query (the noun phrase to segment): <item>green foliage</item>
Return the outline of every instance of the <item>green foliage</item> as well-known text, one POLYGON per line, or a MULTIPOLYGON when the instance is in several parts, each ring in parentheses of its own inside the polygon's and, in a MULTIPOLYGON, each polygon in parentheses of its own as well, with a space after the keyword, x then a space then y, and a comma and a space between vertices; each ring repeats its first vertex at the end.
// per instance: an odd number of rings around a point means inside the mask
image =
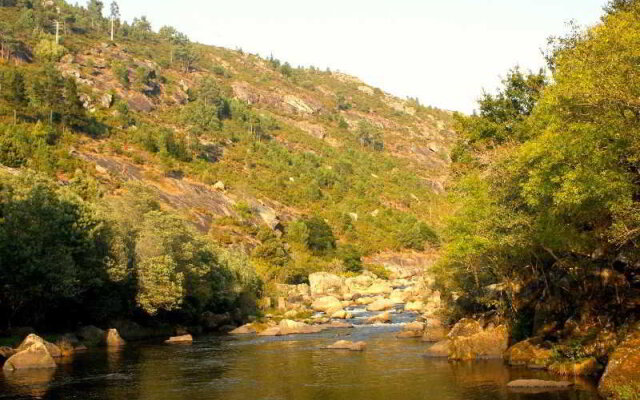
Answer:
POLYGON ((360 144, 364 147, 370 148, 381 152, 384 148, 384 142, 383 135, 380 129, 374 125, 367 121, 361 121, 358 126, 357 135, 358 140, 360 144))
POLYGON ((42 39, 36 46, 34 50, 37 57, 41 60, 48 62, 56 62, 60 60, 65 53, 65 49, 63 45, 56 44, 54 40, 42 39))
POLYGON ((360 273, 363 269, 362 256, 360 252, 357 248, 352 245, 347 244, 339 247, 339 255, 342 261, 344 270, 348 272, 356 273, 360 273))
POLYGON ((8 101, 17 105, 22 105, 26 102, 27 98, 26 88, 24 76, 18 69, 13 69, 3 73, 0 80, 2 83, 2 96, 8 101))
POLYGON ((130 84, 129 71, 127 67, 120 63, 114 63, 112 66, 112 71, 114 75, 118 81, 123 87, 128 88, 130 84))
MULTIPOLYGON (((91 291, 103 284, 106 278, 104 271, 104 261, 108 255, 108 232, 103 222, 95 216, 95 211, 76 196, 43 179, 28 174, 17 178, 4 175, 0 187, 0 272, 3 289, 0 295, 3 312, 10 322, 19 315, 28 315, 32 321, 39 322, 51 311, 67 302, 79 305, 85 300, 89 302, 91 291)), ((22 316, 22 323, 27 319, 22 316)))
MULTIPOLYGON (((479 160, 461 169, 451 198, 459 205, 448 225, 443 256, 439 262, 437 283, 445 293, 462 295, 454 304, 465 313, 494 309, 512 318, 517 326, 524 291, 533 302, 528 308, 555 298, 554 306, 560 316, 586 302, 594 305, 593 313, 624 312, 624 304, 631 292, 594 275, 594 268, 608 268, 628 273, 640 258, 635 242, 640 232, 637 173, 640 130, 637 98, 640 82, 633 73, 638 60, 634 50, 640 42, 640 4, 632 1, 604 18, 603 23, 583 32, 573 33, 553 49, 553 78, 549 84, 542 74, 523 75, 512 69, 497 96, 484 95, 479 116, 458 117, 460 132, 469 146, 457 157, 458 163, 479 160), (470 157, 460 156, 465 150, 470 157)), ((562 348, 562 357, 578 358, 577 348, 562 348)))
POLYGON ((305 224, 308 230, 308 234, 307 245, 309 249, 317 253, 324 253, 332 250, 336 248, 336 241, 331 228, 325 220, 319 217, 315 216, 304 221, 305 224))
POLYGON ((404 248, 418 250, 424 250, 425 241, 431 244, 438 244, 438 238, 436 234, 426 223, 410 218, 400 227, 397 238, 399 244, 404 248))

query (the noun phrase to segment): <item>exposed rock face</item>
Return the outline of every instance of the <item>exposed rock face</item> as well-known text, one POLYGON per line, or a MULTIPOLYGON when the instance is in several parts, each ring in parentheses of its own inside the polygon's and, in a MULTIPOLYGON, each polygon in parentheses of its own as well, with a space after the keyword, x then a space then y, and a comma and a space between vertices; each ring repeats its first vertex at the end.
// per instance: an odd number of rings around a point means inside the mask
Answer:
POLYGON ((307 114, 311 114, 314 110, 302 100, 292 95, 286 95, 283 100, 284 103, 289 106, 294 110, 301 113, 307 114))
POLYGON ((510 347, 505 353, 505 359, 509 365, 518 366, 527 366, 533 368, 547 368, 552 362, 552 358, 553 354, 552 350, 542 347, 542 340, 533 338, 520 342, 510 347))
POLYGON ((184 335, 171 337, 165 341, 165 343, 172 344, 177 344, 192 343, 193 339, 192 335, 188 334, 184 335))
POLYGON ((56 368, 56 364, 52 356, 43 342, 34 342, 27 348, 18 352, 9 358, 5 363, 2 370, 8 371, 12 371, 26 369, 37 369, 56 368))
POLYGON ((108 330, 107 334, 105 339, 107 347, 116 347, 125 345, 126 343, 120 336, 117 330, 112 328, 108 330))
POLYGON ((598 386, 598 391, 603 397, 617 400, 632 399, 640 398, 640 323, 635 328, 615 350, 609 358, 609 362, 598 386))
POLYGON ((309 275, 309 278, 311 295, 317 295, 328 294, 341 293, 343 286, 343 279, 336 275, 324 272, 317 272, 309 275))
POLYGON ((328 349, 348 350, 353 351, 362 351, 367 348, 367 343, 363 341, 355 342, 348 341, 344 340, 340 340, 326 347, 328 349))
POLYGON ((335 297, 331 296, 325 296, 315 300, 310 307, 315 311, 324 312, 328 314, 341 310, 343 306, 340 300, 335 297))

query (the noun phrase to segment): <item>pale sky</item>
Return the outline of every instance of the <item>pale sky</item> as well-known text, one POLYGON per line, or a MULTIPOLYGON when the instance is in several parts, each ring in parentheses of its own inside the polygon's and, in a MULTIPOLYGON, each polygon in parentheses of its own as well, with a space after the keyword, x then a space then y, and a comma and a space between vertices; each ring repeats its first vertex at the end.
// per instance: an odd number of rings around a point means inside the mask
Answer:
MULTIPOLYGON (((508 68, 517 64, 526 69, 536 69, 545 64, 539 50, 546 45, 546 37, 566 32, 566 22, 572 19, 583 26, 598 22, 605 0, 275 0, 119 0, 122 17, 130 21, 134 16, 147 15, 155 30, 164 25, 172 25, 195 41, 230 48, 237 48, 266 57, 270 54, 293 65, 327 67, 354 75, 371 85, 401 97, 418 97, 422 104, 467 112, 472 111, 483 88, 493 91, 508 68)), ((104 0, 106 10, 111 0, 104 0)))

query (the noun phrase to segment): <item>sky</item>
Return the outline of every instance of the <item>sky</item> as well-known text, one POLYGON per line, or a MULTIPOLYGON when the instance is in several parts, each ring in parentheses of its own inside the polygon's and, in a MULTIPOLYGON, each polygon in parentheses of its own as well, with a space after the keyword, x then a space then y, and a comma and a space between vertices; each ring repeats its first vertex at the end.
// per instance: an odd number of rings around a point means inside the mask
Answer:
POLYGON ((156 30, 164 25, 171 25, 185 33, 194 41, 234 49, 238 48, 265 57, 271 54, 295 66, 312 66, 337 70, 359 77, 367 83, 400 97, 417 97, 422 104, 471 113, 483 89, 494 90, 508 69, 515 65, 535 70, 545 65, 540 50, 545 47, 547 37, 567 32, 566 22, 573 20, 583 26, 597 23, 607 0, 306 0, 118 0, 123 19, 130 20, 136 16, 146 15, 156 30))

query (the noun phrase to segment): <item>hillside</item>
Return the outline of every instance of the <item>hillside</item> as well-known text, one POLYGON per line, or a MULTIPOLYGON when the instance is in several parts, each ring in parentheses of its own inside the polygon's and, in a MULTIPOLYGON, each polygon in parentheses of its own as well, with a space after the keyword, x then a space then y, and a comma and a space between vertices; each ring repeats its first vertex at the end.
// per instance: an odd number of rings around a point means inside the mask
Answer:
MULTIPOLYGON (((139 249, 143 234, 132 227, 144 222, 151 208, 137 208, 141 199, 158 205, 162 213, 186 221, 187 236, 203 240, 224 260, 225 254, 257 273, 262 282, 302 283, 310 272, 327 270, 338 273, 358 272, 363 266, 379 272, 379 266, 365 262, 387 252, 411 257, 414 251, 427 251, 438 243, 437 233, 447 208, 442 195, 449 172, 449 151, 453 144, 452 113, 420 105, 416 99, 402 100, 346 74, 309 68, 295 68, 276 59, 195 43, 169 26, 154 33, 145 17, 129 22, 114 21, 114 41, 110 41, 110 24, 93 2, 87 10, 60 1, 4 2, 0 10, 2 98, 0 102, 0 164, 20 182, 29 170, 48 177, 51 191, 70 190, 80 201, 98 209, 98 216, 119 233, 108 241, 131 242, 128 255, 113 255, 123 249, 107 250, 108 265, 124 265, 118 274, 144 281, 144 257, 139 249), (57 45, 53 20, 64 20, 57 45)), ((136 307, 168 313, 181 309, 185 299, 194 297, 188 285, 148 308, 133 288, 136 307)), ((175 272, 188 277, 193 271, 183 271, 178 259, 175 272)), ((34 183, 16 183, 16 193, 34 183)), ((206 297, 223 308, 210 292, 206 297)), ((154 258, 168 249, 151 251, 154 258)), ((161 285, 154 274, 152 286, 161 285)))

